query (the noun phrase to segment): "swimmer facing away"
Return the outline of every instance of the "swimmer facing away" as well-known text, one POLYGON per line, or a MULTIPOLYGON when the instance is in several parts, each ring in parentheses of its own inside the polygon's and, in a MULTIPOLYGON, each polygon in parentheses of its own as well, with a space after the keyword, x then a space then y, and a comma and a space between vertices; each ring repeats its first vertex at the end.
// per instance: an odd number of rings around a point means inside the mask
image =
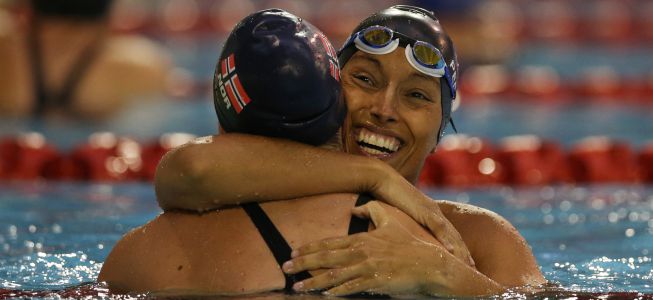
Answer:
MULTIPOLYGON (((165 294, 216 294, 225 295, 248 294, 269 291, 299 292, 322 291, 334 295, 360 293, 450 295, 486 295, 499 293, 510 287, 544 282, 528 246, 512 226, 496 214, 470 205, 451 203, 443 204, 442 210, 459 232, 476 262, 476 267, 449 252, 423 227, 401 211, 384 203, 373 201, 366 194, 329 194, 257 204, 251 203, 201 214, 168 210, 149 223, 128 233, 117 243, 104 264, 98 280, 107 282, 113 292, 151 292, 165 294), (313 260, 306 258, 287 263, 294 256, 325 245, 341 247, 343 242, 364 247, 329 251, 336 256, 321 261, 321 266, 314 268, 306 264, 313 260), (376 266, 392 267, 392 273, 370 270, 376 266), (357 264, 346 265, 351 254, 356 256, 357 264), (372 219, 373 226, 359 218, 372 219), (351 240, 340 239, 351 234, 351 240), (329 286, 316 286, 327 281, 329 286), (330 242, 315 242, 326 239, 330 242)), ((308 169, 324 164, 322 160, 349 159, 356 162, 358 157, 311 146, 326 142, 335 135, 345 113, 335 55, 321 32, 304 20, 281 10, 271 9, 252 14, 238 24, 227 41, 217 66, 214 81, 216 107, 222 128, 235 138, 222 145, 250 158, 251 164, 264 163, 269 158, 265 152, 251 152, 246 143, 237 143, 240 137, 259 144, 269 142, 277 146, 272 152, 283 152, 290 157, 289 164, 309 159, 308 169), (276 137, 240 135, 233 132, 243 132, 276 137)), ((214 146, 217 136, 202 138, 175 151, 199 151, 186 162, 191 167, 204 168, 211 155, 203 150, 214 146)), ((408 182, 401 178, 399 192, 414 198, 421 197, 408 182)), ((254 174, 241 179, 254 182, 267 180, 254 174)), ((205 178, 196 184, 211 186, 215 183, 205 178)), ((164 159, 158 169, 166 168, 164 159)))
POLYGON ((170 57, 164 49, 145 38, 132 35, 112 35, 109 31, 109 15, 113 0, 26 0, 29 9, 25 25, 8 13, 0 12, 0 66, 0 116, 78 118, 92 120, 108 118, 132 101, 161 97, 165 91, 165 81, 170 69, 170 57))

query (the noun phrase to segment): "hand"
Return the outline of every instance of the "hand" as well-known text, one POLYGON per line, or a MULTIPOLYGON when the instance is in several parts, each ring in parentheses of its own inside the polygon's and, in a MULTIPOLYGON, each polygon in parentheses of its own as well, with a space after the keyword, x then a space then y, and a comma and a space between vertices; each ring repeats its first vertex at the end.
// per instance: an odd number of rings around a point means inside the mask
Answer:
MULTIPOLYGON (((444 254, 452 258, 442 247, 419 240, 404 228, 398 221, 391 217, 378 202, 373 201, 363 206, 355 208, 351 211, 359 217, 371 219, 376 228, 374 231, 340 238, 333 238, 311 243, 293 251, 293 259, 283 265, 284 272, 292 274, 307 270, 330 269, 309 279, 297 283, 292 287, 297 291, 306 291, 330 288, 325 294, 330 295, 345 295, 363 292, 390 294, 400 294, 417 293, 426 290, 424 286, 435 277, 442 277, 441 271, 449 268, 439 266, 444 254)), ((446 278, 437 279, 444 282, 446 278)), ((430 286, 429 291, 434 290, 430 286)))
POLYGON ((427 228, 431 233, 445 248, 449 252, 466 264, 475 268, 475 263, 467 247, 460 234, 450 221, 443 214, 437 202, 424 195, 428 200, 424 201, 415 201, 411 204, 407 205, 408 212, 404 211, 407 215, 412 217, 416 222, 427 228))
POLYGON ((456 229, 443 214, 438 204, 420 191, 401 176, 387 176, 385 180, 372 189, 372 193, 380 199, 384 199, 385 202, 401 210, 412 218, 418 223, 427 228, 436 239, 452 254, 474 268, 475 264, 467 247, 459 233, 456 229))

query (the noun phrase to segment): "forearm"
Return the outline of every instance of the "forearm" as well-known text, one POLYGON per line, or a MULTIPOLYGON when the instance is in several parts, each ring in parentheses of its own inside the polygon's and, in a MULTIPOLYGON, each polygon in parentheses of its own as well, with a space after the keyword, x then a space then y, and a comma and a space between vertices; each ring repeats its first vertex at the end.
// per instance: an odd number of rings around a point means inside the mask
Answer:
POLYGON ((155 178, 155 187, 160 206, 165 210, 170 209, 206 210, 239 203, 285 199, 332 192, 357 192, 370 190, 377 185, 385 173, 394 172, 390 167, 377 160, 360 156, 355 156, 288 141, 257 136, 234 134, 224 134, 210 138, 204 138, 171 151, 160 161, 155 178))

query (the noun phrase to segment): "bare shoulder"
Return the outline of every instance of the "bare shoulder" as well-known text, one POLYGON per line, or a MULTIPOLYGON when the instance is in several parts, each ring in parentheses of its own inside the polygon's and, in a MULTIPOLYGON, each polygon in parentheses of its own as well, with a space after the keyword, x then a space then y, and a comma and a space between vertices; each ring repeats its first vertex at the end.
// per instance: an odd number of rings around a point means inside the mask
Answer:
POLYGON ((127 233, 114 247, 107 258, 98 277, 98 281, 103 281, 108 283, 111 290, 119 292, 125 291, 136 292, 161 289, 167 284, 172 283, 179 284, 184 282, 190 277, 182 269, 175 273, 166 271, 176 268, 185 257, 172 236, 173 220, 170 215, 161 215, 150 222, 127 233), (166 257, 167 259, 156 259, 152 257, 166 257))
POLYGON ((122 93, 118 93, 119 97, 126 95, 139 94, 160 94, 165 92, 168 76, 172 68, 171 58, 167 50, 160 45, 144 37, 136 36, 117 36, 109 38, 94 68, 96 72, 91 72, 86 80, 89 81, 89 85, 97 89, 97 85, 102 85, 109 77, 111 82, 118 82, 117 86, 122 93))
POLYGON ((135 66, 146 68, 155 68, 170 64, 170 55, 161 45, 145 37, 134 35, 119 35, 111 38, 107 44, 106 58, 111 62, 129 64, 135 66))
POLYGON ((477 269, 482 273, 494 279, 501 284, 510 287, 529 285, 538 285, 546 282, 527 242, 514 226, 506 219, 493 211, 473 205, 448 201, 437 201, 444 214, 452 223, 460 233, 475 261, 477 269))
MULTIPOLYGON (((14 19, 10 13, 0 7, 0 41, 7 41, 12 38, 15 34, 16 30, 16 25, 14 19)), ((1 46, 5 44, 0 43, 1 46)))
POLYGON ((442 200, 437 200, 438 204, 444 215, 454 226, 459 231, 469 248, 474 247, 477 243, 482 243, 483 247, 487 247, 488 243, 493 243, 495 240, 498 244, 513 241, 522 240, 522 237, 512 224, 502 216, 490 210, 469 204, 442 200))
POLYGON ((490 210, 484 208, 469 204, 443 200, 438 200, 437 202, 445 216, 460 230, 459 226, 464 227, 472 227, 476 230, 488 231, 489 233, 494 232, 499 228, 501 233, 502 231, 509 232, 517 235, 518 233, 512 224, 502 216, 490 210))

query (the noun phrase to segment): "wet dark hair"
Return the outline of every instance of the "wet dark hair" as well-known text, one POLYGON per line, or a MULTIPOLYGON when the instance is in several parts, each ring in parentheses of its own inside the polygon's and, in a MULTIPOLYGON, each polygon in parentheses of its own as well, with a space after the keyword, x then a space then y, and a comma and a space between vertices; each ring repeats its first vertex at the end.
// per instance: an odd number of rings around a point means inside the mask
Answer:
POLYGON ((37 15, 42 16, 63 17, 89 20, 102 19, 108 15, 113 0, 31 0, 32 9, 37 15))

